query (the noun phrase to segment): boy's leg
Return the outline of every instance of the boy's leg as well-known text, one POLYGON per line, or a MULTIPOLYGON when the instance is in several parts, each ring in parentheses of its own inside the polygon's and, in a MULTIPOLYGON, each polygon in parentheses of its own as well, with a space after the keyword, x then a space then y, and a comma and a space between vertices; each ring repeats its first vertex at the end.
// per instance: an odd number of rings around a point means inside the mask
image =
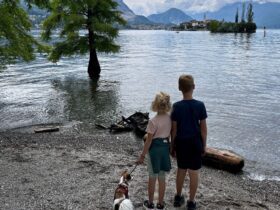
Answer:
POLYGON ((186 169, 182 169, 178 168, 177 171, 176 183, 176 187, 177 195, 181 195, 182 194, 182 190, 186 174, 187 170, 186 169))
POLYGON ((153 203, 154 198, 155 186, 156 182, 156 178, 154 177, 149 177, 148 186, 148 198, 150 203, 153 203))
POLYGON ((190 201, 194 201, 195 199, 195 197, 197 190, 199 182, 199 170, 191 170, 189 169, 188 171, 190 179, 190 187, 189 185, 190 192, 189 199, 190 201))
POLYGON ((158 203, 162 205, 164 204, 164 198, 166 186, 165 178, 165 174, 164 172, 160 172, 158 179, 159 185, 159 190, 158 188, 159 192, 158 192, 159 194, 158 203), (162 173, 164 174, 161 174, 162 173))

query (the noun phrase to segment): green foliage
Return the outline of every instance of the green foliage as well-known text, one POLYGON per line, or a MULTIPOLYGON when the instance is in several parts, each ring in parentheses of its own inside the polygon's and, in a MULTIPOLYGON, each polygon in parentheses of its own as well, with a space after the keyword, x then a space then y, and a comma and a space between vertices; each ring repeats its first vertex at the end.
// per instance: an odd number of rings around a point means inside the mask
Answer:
POLYGON ((211 32, 215 33, 219 32, 220 33, 254 33, 256 30, 256 24, 254 23, 246 23, 242 22, 238 23, 228 22, 222 22, 214 20, 209 23, 209 27, 208 28, 211 32))
POLYGON ((55 41, 49 59, 56 63, 62 56, 70 56, 76 54, 84 54, 88 52, 92 49, 102 52, 108 53, 112 52, 114 53, 119 51, 119 46, 114 41, 118 34, 118 29, 114 27, 115 23, 124 25, 125 21, 123 20, 119 11, 117 11, 117 3, 112 0, 67 0, 52 0, 49 5, 50 15, 43 23, 43 29, 42 38, 47 41, 51 40, 53 31, 58 29, 60 40, 55 41))
POLYGON ((209 24, 208 22, 207 29, 210 30, 212 32, 218 32, 219 26, 220 26, 220 22, 216 20, 212 20, 209 24))
POLYGON ((27 14, 19 5, 19 0, 4 0, 0 2, 0 12, 1 16, 0 21, 0 67, 4 67, 8 64, 14 63, 18 60, 22 60, 27 62, 35 59, 35 54, 36 49, 39 51, 46 51, 48 48, 42 45, 35 39, 29 33, 31 29, 31 23, 27 14))
POLYGON ((29 8, 30 8, 34 5, 35 5, 40 8, 49 8, 50 2, 49 0, 25 0, 25 1, 29 8))

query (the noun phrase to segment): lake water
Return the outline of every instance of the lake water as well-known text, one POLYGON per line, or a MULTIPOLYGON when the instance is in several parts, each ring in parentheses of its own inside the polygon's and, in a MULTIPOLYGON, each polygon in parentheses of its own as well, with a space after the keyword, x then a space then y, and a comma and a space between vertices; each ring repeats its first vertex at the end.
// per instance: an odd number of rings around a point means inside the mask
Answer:
POLYGON ((89 80, 87 74, 88 56, 79 56, 72 58, 64 58, 56 64, 48 62, 44 57, 39 55, 37 60, 31 63, 13 65, 0 72, 0 131, 39 124, 54 123, 61 123, 65 129, 75 130, 79 132, 91 133, 98 132, 94 127, 95 123, 109 124, 117 121, 122 115, 128 116, 136 111, 150 112, 150 104, 156 92, 165 91, 171 95, 172 102, 180 100, 181 95, 177 88, 177 81, 179 76, 184 73, 193 74, 196 83, 195 98, 204 101, 208 112, 208 126, 209 132, 208 145, 232 150, 244 156, 247 160, 245 170, 251 178, 259 180, 267 179, 280 180, 280 60, 280 30, 268 30, 265 38, 262 29, 253 35, 240 34, 212 34, 208 32, 183 32, 177 33, 170 31, 121 31, 117 42, 122 46, 120 54, 106 55, 99 55, 102 68, 101 80, 96 83, 89 80))

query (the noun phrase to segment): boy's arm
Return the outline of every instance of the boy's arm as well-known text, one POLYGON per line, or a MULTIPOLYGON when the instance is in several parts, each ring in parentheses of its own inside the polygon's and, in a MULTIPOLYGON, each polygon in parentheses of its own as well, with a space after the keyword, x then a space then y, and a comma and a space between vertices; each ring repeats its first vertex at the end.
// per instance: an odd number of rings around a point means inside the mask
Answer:
POLYGON ((207 140, 207 126, 206 119, 202 120, 200 122, 201 133, 203 146, 203 152, 205 155, 206 148, 207 142, 206 144, 207 140))
POLYGON ((177 131, 177 123, 176 121, 172 121, 171 137, 171 154, 174 158, 175 156, 175 139, 177 131))

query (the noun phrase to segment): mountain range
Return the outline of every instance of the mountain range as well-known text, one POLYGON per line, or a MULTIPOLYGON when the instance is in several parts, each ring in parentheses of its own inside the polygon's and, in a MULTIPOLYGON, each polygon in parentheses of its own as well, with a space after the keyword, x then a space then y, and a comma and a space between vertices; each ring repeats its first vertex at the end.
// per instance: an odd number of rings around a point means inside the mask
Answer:
MULTIPOLYGON (((216 12, 196 13, 189 13, 189 15, 182 11, 176 8, 172 8, 162 13, 149 15, 148 17, 143 16, 135 14, 122 0, 115 0, 119 4, 118 9, 122 12, 122 16, 126 19, 128 26, 134 25, 144 25, 149 26, 177 24, 195 19, 199 20, 203 19, 206 14, 206 19, 213 19, 229 21, 234 21, 237 8, 239 9, 239 18, 241 17, 242 3, 237 3, 229 4, 223 7, 216 12)), ((280 28, 280 3, 265 2, 263 3, 253 3, 254 20, 259 28, 265 27, 268 28, 280 28)), ((29 14, 38 15, 46 15, 46 12, 35 7, 29 11, 29 14)), ((21 2, 24 7, 23 0, 21 2)))
MULTIPOLYGON (((162 13, 149 15, 146 19, 143 15, 142 18, 138 18, 137 24, 146 24, 142 20, 147 22, 150 24, 177 24, 189 21, 193 19, 202 20, 206 14, 206 19, 212 19, 229 21, 234 22, 235 20, 235 14, 238 7, 239 13, 239 19, 241 18, 242 4, 240 1, 239 3, 235 3, 229 4, 214 12, 198 13, 191 13, 188 15, 182 11, 176 8, 172 8, 162 13)), ((259 28, 265 27, 268 28, 280 28, 280 3, 275 3, 271 2, 257 3, 256 1, 253 5, 254 16, 254 20, 259 28)), ((126 5, 122 0, 118 0, 120 5, 126 5)), ((135 18, 133 19, 128 19, 128 23, 132 23, 132 22, 135 18)), ((124 14, 126 14, 126 11, 122 10, 124 14)), ((246 13, 247 11, 247 4, 246 6, 246 13)))

